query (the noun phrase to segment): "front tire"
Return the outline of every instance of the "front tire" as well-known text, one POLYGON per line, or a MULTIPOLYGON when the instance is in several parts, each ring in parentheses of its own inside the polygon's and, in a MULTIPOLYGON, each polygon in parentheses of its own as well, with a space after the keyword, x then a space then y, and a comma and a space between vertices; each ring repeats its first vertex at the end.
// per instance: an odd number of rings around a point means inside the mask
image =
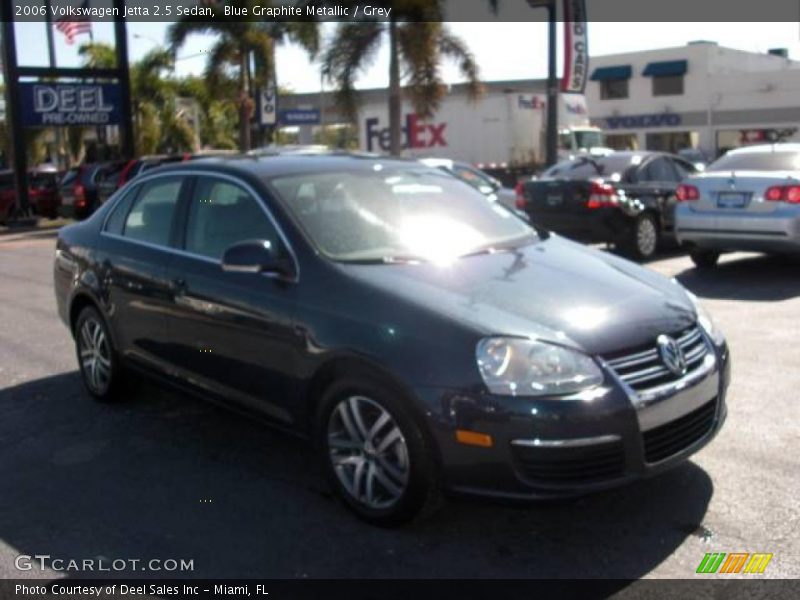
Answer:
POLYGON ((375 525, 390 526, 406 522, 423 513, 431 513, 438 503, 439 487, 436 466, 433 459, 433 452, 421 428, 404 403, 404 398, 391 387, 370 379, 353 378, 336 382, 325 392, 320 405, 317 427, 318 442, 326 472, 331 485, 349 509, 362 519, 375 525))
POLYGON ((715 267, 720 256, 720 252, 711 250, 694 250, 690 252, 690 258, 697 268, 702 269, 710 269, 715 267))
POLYGON ((655 216, 649 212, 644 212, 638 216, 628 239, 624 241, 622 249, 630 258, 639 261, 650 259, 656 254, 660 239, 658 222, 655 216))
POLYGON ((80 312, 75 325, 75 338, 76 352, 84 386, 92 398, 100 402, 113 402, 120 398, 119 390, 122 382, 122 369, 118 359, 105 321, 97 309, 91 306, 87 306, 80 312))

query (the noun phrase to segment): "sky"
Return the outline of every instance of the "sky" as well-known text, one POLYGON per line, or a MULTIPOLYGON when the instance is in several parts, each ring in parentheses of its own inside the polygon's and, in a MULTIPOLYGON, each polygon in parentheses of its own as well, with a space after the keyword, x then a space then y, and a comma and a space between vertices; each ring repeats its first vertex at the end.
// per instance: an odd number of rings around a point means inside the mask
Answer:
MULTIPOLYGON (((626 23, 592 22, 589 26, 589 49, 592 56, 679 46, 694 40, 717 41, 718 45, 760 53, 776 47, 788 48, 790 57, 800 61, 800 30, 797 22, 767 23, 626 23)), ((448 23, 451 30, 465 41, 475 56, 481 69, 481 79, 488 81, 545 77, 546 73, 546 24, 537 22, 517 22, 469 23, 448 23)), ((277 49, 278 84, 297 92, 319 92, 321 84, 318 63, 310 61, 302 49, 290 44, 277 49)), ((40 23, 17 23, 18 61, 25 65, 45 65, 47 60, 46 35, 45 25, 40 23)), ((164 44, 168 23, 128 22, 129 53, 132 60, 136 60, 157 45, 164 44)), ((178 54, 176 70, 179 75, 202 73, 207 52, 213 40, 206 36, 192 36, 178 54)), ((385 87, 388 82, 388 55, 385 44, 373 64, 362 73, 357 82, 359 88, 385 87)), ((55 32, 58 66, 78 66, 77 46, 89 39, 81 35, 73 46, 67 46, 61 33, 55 32)), ((109 23, 94 23, 95 41, 113 41, 113 26, 109 23)), ((444 64, 442 71, 446 83, 455 83, 461 80, 454 65, 444 64)), ((333 25, 327 23, 322 31, 325 36, 331 35, 333 25)), ((330 88, 330 83, 323 83, 325 89, 330 88)))

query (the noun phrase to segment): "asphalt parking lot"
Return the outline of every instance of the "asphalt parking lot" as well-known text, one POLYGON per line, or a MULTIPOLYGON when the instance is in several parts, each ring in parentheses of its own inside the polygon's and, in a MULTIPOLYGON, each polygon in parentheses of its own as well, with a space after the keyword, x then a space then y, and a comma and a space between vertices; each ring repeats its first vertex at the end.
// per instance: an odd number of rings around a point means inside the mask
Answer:
MULTIPOLYGON (((680 281, 702 298, 728 337, 734 359, 728 422, 718 438, 688 463, 664 475, 618 490, 562 504, 511 506, 468 500, 451 501, 432 519, 403 529, 383 530, 363 525, 338 505, 326 489, 312 454, 301 442, 183 395, 143 383, 130 402, 107 407, 92 403, 82 391, 70 336, 56 315, 51 279, 54 233, 0 237, 0 577, 51 577, 54 573, 15 570, 16 555, 48 554, 55 558, 193 559, 194 571, 179 576, 291 578, 295 577, 690 578, 706 552, 773 552, 765 577, 800 578, 800 481, 797 458, 800 445, 800 260, 766 258, 746 253, 724 256, 717 271, 700 275, 685 255, 671 254, 647 265, 680 281)), ((114 575, 160 576, 164 573, 122 572, 114 575)))

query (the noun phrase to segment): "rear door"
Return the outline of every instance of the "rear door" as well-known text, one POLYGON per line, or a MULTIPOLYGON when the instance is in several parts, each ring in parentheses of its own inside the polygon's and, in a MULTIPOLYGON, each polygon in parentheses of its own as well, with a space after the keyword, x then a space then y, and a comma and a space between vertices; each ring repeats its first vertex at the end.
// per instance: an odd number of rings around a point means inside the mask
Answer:
POLYGON ((167 264, 174 255, 175 217, 179 198, 188 179, 184 176, 166 175, 148 180, 130 188, 116 204, 105 224, 98 250, 97 261, 100 265, 106 291, 111 307, 111 323, 118 347, 127 357, 163 370, 170 345, 166 314, 170 307, 171 291, 167 277, 167 264))

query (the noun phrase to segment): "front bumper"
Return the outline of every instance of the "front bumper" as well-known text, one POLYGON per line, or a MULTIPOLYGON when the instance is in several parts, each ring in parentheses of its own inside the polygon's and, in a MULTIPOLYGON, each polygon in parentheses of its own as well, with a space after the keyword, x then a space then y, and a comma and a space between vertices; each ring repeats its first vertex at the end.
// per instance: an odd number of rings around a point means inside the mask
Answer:
POLYGON ((745 250, 773 252, 800 252, 800 207, 792 206, 781 206, 771 212, 757 213, 710 211, 697 211, 689 206, 679 205, 676 211, 676 236, 680 243, 708 249, 725 250, 745 250))
POLYGON ((612 375, 609 384, 594 397, 571 401, 497 396, 484 393, 426 388, 416 391, 431 424, 430 429, 437 443, 445 485, 451 491, 486 496, 529 500, 577 496, 614 487, 657 474, 682 462, 712 440, 723 424, 727 413, 725 397, 730 378, 730 362, 727 346, 715 348, 713 365, 688 382, 643 399, 612 375), (464 445, 457 442, 455 432, 460 429, 489 434, 494 441, 491 448, 464 445))

